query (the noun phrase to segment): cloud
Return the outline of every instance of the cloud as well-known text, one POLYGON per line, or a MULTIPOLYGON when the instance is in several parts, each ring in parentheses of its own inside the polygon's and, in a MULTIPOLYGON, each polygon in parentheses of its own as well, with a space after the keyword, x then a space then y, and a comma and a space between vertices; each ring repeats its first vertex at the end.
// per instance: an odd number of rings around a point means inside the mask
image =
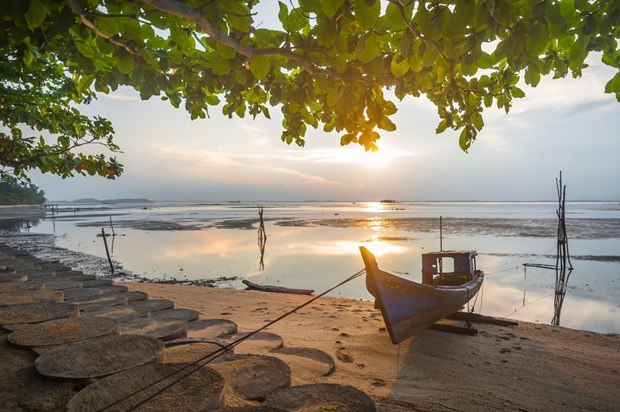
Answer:
POLYGON ((238 183, 271 184, 275 181, 279 182, 286 186, 293 176, 295 184, 324 185, 337 186, 342 183, 315 174, 302 172, 286 164, 299 161, 299 159, 285 153, 242 153, 231 151, 198 149, 182 146, 160 147, 160 156, 168 162, 172 160, 175 164, 175 174, 180 177, 191 179, 197 179, 231 183, 238 183))

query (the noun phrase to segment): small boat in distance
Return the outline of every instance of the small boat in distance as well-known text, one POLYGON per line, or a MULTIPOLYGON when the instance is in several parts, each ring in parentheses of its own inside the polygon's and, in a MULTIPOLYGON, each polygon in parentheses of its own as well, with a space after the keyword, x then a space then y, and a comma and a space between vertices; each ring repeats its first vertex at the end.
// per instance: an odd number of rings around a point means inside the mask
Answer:
POLYGON ((475 251, 444 251, 423 254, 422 283, 413 282, 379 269, 375 256, 363 246, 359 248, 366 268, 366 287, 375 298, 375 306, 380 309, 392 343, 397 344, 441 319, 458 311, 477 294, 482 284, 484 276, 482 271, 476 269, 475 251))
POLYGON ((246 279, 243 279, 242 282, 246 285, 248 290, 254 290, 267 292, 280 293, 296 294, 307 295, 314 293, 314 289, 302 289, 282 287, 278 286, 266 285, 262 285, 254 283, 246 279))

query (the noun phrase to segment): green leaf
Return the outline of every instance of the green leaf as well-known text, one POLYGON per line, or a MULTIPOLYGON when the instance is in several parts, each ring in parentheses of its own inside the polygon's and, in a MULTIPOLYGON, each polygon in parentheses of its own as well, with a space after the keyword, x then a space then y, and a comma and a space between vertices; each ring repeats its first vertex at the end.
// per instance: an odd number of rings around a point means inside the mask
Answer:
POLYGON ((474 113, 474 115, 472 117, 472 123, 473 123, 476 130, 482 130, 484 126, 484 121, 482 117, 479 113, 474 113))
POLYGON ((528 34, 526 41, 526 45, 530 56, 538 56, 544 52, 549 42, 549 35, 546 24, 542 21, 537 24, 532 26, 528 34))
MULTIPOLYGON (((406 25, 404 21, 400 10, 397 6, 390 2, 386 8, 385 15, 385 19, 390 28, 395 31, 406 29, 406 25)), ((409 2, 412 4, 415 2, 409 2)))
POLYGON ((94 80, 94 76, 93 75, 90 75, 86 76, 81 76, 78 81, 76 85, 77 92, 80 94, 83 94, 85 90, 88 90, 94 80))
POLYGON ((95 55, 95 53, 92 47, 88 44, 81 41, 76 41, 75 44, 80 53, 85 57, 92 59, 95 55))
POLYGON ((186 48, 189 46, 189 42, 187 34, 185 33, 183 29, 178 26, 174 25, 170 27, 170 39, 176 43, 180 48, 186 48))
POLYGON ((512 93, 513 97, 517 98, 521 98, 525 97, 525 92, 517 87, 513 87, 512 89, 512 93))
POLYGON ((485 107, 489 108, 492 106, 492 102, 493 98, 492 95, 486 94, 485 94, 483 99, 485 107))
POLYGON ((433 44, 427 43, 426 48, 422 57, 422 60, 424 67, 429 67, 433 66, 438 55, 438 50, 433 44))
POLYGON ((568 53, 569 59, 569 65, 572 70, 579 70, 588 53, 586 49, 586 42, 584 36, 579 36, 575 42, 571 46, 568 53))
POLYGON ((318 24, 316 28, 317 38, 317 43, 322 46, 332 46, 336 40, 338 35, 337 29, 333 21, 322 18, 317 18, 318 24))
POLYGON ((214 52, 209 54, 208 60, 211 67, 214 73, 218 75, 226 75, 230 73, 231 69, 229 61, 220 56, 218 52, 214 52))
POLYGON ((109 36, 113 36, 117 34, 120 30, 115 18, 105 17, 95 17, 95 24, 100 31, 109 36))
POLYGON ((455 27, 455 30, 463 30, 467 25, 471 23, 475 13, 476 9, 475 5, 469 0, 457 0, 455 3, 455 7, 453 15, 452 22, 455 27))
POLYGON ((299 3, 300 7, 304 12, 309 13, 319 13, 323 11, 322 5, 321 4, 319 0, 299 0, 299 3))
POLYGON ((526 70, 525 72, 524 79, 526 83, 527 84, 533 87, 537 86, 540 80, 540 72, 537 66, 533 65, 530 65, 526 70))
POLYGON ((435 132, 438 134, 442 133, 447 129, 448 125, 446 120, 444 119, 442 119, 438 125, 435 132))
POLYGON ((289 15, 287 6, 281 2, 279 2, 279 6, 280 10, 278 16, 284 30, 289 33, 297 32, 301 30, 308 25, 308 18, 306 12, 298 8, 293 8, 289 15))
POLYGON ((215 106, 219 104, 220 102, 220 100, 217 95, 216 95, 206 92, 205 95, 205 102, 209 105, 215 106))
POLYGON ((23 60, 26 65, 26 66, 30 66, 34 58, 34 56, 30 49, 28 48, 27 47, 24 51, 24 53, 23 60))
POLYGON ((374 33, 369 33, 359 39, 356 51, 357 57, 361 62, 366 63, 378 56, 379 52, 379 48, 374 33))
POLYGON ((468 127, 464 127, 460 134, 459 139, 459 145, 461 149, 465 152, 470 148, 472 141, 471 135, 470 134, 470 130, 468 127))
POLYGON ((321 4, 323 12, 331 19, 334 17, 340 7, 344 4, 345 0, 319 0, 320 5, 321 4))
POLYGON ((247 5, 242 2, 238 1, 227 0, 227 1, 217 1, 217 7, 232 28, 244 32, 249 32, 252 26, 252 17, 247 5))
POLYGON ((255 56, 250 58, 249 62, 250 70, 256 79, 260 81, 264 79, 269 72, 270 68, 271 68, 271 64, 269 56, 255 56))
POLYGON ((559 3, 560 11, 563 17, 566 18, 572 17, 575 13, 576 12, 574 2, 574 0, 560 0, 559 3))
POLYGON ((48 8, 42 4, 40 0, 32 0, 28 9, 24 17, 25 17, 26 22, 29 29, 32 30, 41 26, 49 12, 48 8))
POLYGON ((355 16, 357 21, 361 28, 368 30, 374 28, 376 23, 379 18, 381 9, 381 4, 379 0, 376 0, 369 5, 366 1, 357 1, 355 4, 355 16))
POLYGON ((130 74, 134 67, 134 60, 133 56, 124 50, 121 50, 117 59, 117 67, 120 72, 124 74, 130 74))
POLYGON ((620 72, 617 72, 614 77, 608 82, 607 83, 605 87, 605 92, 608 93, 616 93, 616 94, 620 93, 620 72))
POLYGON ((409 64, 407 59, 402 58, 395 54, 392 58, 390 67, 392 74, 396 77, 400 77, 406 74, 409 70, 409 64))
POLYGON ((279 21, 284 25, 284 24, 288 17, 288 7, 283 2, 279 1, 278 0, 278 5, 279 9, 278 16, 279 21))
POLYGON ((387 117, 382 117, 379 126, 382 129, 388 131, 393 131, 397 129, 396 125, 387 117))
POLYGON ((229 60, 233 59, 236 55, 236 51, 234 49, 223 44, 218 42, 217 44, 216 42, 215 48, 218 54, 225 59, 229 60))

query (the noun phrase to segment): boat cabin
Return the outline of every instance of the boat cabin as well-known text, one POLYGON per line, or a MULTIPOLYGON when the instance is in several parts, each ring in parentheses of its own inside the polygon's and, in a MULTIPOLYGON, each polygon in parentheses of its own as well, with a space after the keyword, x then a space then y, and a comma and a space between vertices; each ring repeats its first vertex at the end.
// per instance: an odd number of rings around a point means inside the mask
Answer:
POLYGON ((465 283, 472 279, 476 270, 476 251, 450 251, 434 252, 422 254, 422 283, 429 285, 438 285, 457 286, 465 283))

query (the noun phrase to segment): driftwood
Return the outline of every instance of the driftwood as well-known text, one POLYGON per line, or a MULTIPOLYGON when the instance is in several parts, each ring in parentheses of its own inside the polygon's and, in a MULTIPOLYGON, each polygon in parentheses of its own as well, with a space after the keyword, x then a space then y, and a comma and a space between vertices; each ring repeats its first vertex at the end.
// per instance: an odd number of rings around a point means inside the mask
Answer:
POLYGON ((456 325, 441 324, 437 323, 429 326, 428 329, 438 331, 458 334, 462 334, 472 336, 477 334, 478 330, 474 328, 455 326, 456 325))
POLYGON ((265 285, 260 285, 245 279, 241 281, 246 285, 248 290, 255 290, 267 292, 296 294, 307 295, 314 293, 314 289, 301 289, 281 287, 277 286, 265 285))
POLYGON ((491 324, 503 326, 517 326, 518 322, 510 320, 505 319, 501 319, 474 313, 461 312, 457 312, 447 317, 447 319, 458 320, 480 323, 491 324))

